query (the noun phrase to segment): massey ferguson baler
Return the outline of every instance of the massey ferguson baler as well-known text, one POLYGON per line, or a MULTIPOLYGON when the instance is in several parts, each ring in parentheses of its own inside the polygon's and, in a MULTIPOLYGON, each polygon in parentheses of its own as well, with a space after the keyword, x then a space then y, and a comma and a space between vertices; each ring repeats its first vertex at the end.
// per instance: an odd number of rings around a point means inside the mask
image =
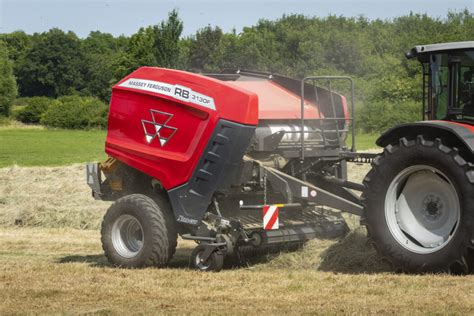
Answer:
POLYGON ((102 228, 102 240, 105 253, 111 263, 121 266, 134 267, 152 265, 164 265, 171 259, 176 247, 177 234, 198 242, 192 261, 198 269, 219 270, 226 255, 243 256, 263 252, 297 247, 312 238, 334 238, 342 236, 348 231, 342 216, 322 206, 361 214, 362 208, 355 195, 344 189, 344 185, 361 190, 363 186, 346 182, 346 160, 356 156, 345 146, 351 119, 345 96, 312 84, 317 78, 308 78, 304 82, 277 75, 242 71, 204 76, 175 70, 144 67, 134 72, 113 87, 105 151, 110 157, 105 163, 88 165, 88 182, 96 199, 116 200, 105 216, 102 228))
POLYGON ((105 163, 87 165, 87 177, 95 198, 115 201, 105 215, 102 227, 102 242, 105 253, 110 262, 118 266, 135 267, 166 264, 175 252, 178 236, 198 242, 191 261, 198 270, 221 270, 225 256, 241 258, 257 253, 295 248, 312 238, 341 237, 348 229, 341 216, 334 209, 362 216, 361 223, 367 227, 369 241, 396 270, 411 272, 434 272, 445 271, 465 273, 474 269, 474 41, 415 46, 406 57, 418 59, 422 63, 423 93, 422 121, 397 126, 383 134, 376 143, 386 149, 379 155, 356 153, 354 145, 354 86, 348 77, 309 77, 297 80, 277 75, 247 71, 236 71, 204 76, 173 70, 154 68, 140 68, 113 87, 106 144, 106 151, 110 157, 105 163), (346 166, 347 161, 372 162, 372 170, 366 175, 363 185, 347 181, 346 166), (340 90, 342 80, 350 86, 350 110, 346 98, 333 90, 335 80, 340 90), (315 83, 327 83, 324 89, 315 83), (345 146, 350 135, 351 147, 345 146))

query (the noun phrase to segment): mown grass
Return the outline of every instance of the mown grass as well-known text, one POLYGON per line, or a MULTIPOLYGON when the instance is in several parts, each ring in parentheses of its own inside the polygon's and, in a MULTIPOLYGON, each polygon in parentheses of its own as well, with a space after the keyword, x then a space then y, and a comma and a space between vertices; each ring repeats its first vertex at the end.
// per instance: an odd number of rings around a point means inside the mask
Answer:
POLYGON ((28 166, 54 166, 102 160, 106 157, 104 151, 105 131, 87 131, 65 130, 51 130, 39 128, 0 128, 0 167, 13 165, 28 166))
MULTIPOLYGON (((287 260, 287 265, 272 264, 273 260, 237 269, 226 269, 218 273, 200 273, 188 268, 189 255, 194 244, 190 242, 183 243, 169 268, 152 268, 133 270, 113 268, 108 265, 100 247, 98 231, 90 230, 27 228, 0 228, 0 314, 164 314, 262 314, 267 315, 282 314, 471 314, 474 309, 474 292, 472 288, 474 276, 428 275, 415 276, 367 270, 363 272, 340 272, 335 265, 323 271, 317 267, 296 265, 287 260)), ((307 256, 318 255, 307 251, 302 251, 307 256)))
MULTIPOLYGON (((89 161, 98 161, 105 158, 104 147, 106 132, 102 131, 53 130, 46 129, 38 127, 19 126, 12 128, 6 127, 0 128, 0 167, 13 165, 26 166, 52 166, 67 165, 75 163, 81 163, 89 161)), ((377 135, 365 134, 360 134, 356 136, 356 144, 358 150, 364 150, 371 149, 376 147, 375 142, 377 135)))
MULTIPOLYGON (((359 218, 349 215, 347 219, 352 232, 342 240, 312 240, 300 251, 263 258, 246 266, 228 266, 219 273, 199 273, 189 268, 189 258, 195 243, 181 240, 178 250, 169 267, 131 270, 111 267, 104 256, 100 243, 99 222, 109 203, 94 201, 84 180, 84 165, 74 165, 65 167, 9 167, 0 169, 0 315, 21 314, 240 314, 440 314, 471 314, 474 310, 473 275, 463 276, 439 275, 407 275, 390 273, 390 269, 367 243, 365 230, 357 224, 359 218), (14 226, 18 218, 24 227, 14 226)), ((352 180, 358 182, 368 170, 369 165, 349 164, 349 173, 352 180)))
POLYGON ((355 142, 356 146, 356 150, 365 150, 377 148, 379 147, 375 144, 375 142, 379 136, 378 134, 367 134, 359 133, 361 134, 356 134, 355 142))

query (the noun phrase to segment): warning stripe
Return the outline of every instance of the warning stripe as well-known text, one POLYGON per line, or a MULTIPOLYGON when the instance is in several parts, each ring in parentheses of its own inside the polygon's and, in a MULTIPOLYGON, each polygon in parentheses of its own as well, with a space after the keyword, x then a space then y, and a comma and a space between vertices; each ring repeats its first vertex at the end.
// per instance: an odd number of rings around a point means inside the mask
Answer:
POLYGON ((263 225, 265 230, 271 230, 278 229, 279 227, 278 205, 265 205, 263 209, 263 225))

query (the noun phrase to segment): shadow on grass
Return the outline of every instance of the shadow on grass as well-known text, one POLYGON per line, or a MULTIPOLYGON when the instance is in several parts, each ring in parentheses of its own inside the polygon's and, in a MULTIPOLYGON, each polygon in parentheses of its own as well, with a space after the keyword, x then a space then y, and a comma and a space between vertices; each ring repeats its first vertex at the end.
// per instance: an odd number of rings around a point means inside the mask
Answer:
MULTIPOLYGON (((93 255, 69 255, 58 259, 57 263, 84 263, 91 267, 105 267, 116 268, 111 264, 110 264, 104 254, 95 254, 93 255)), ((167 268, 176 269, 194 269, 191 263, 191 256, 193 249, 187 248, 177 248, 172 260, 168 263, 167 268)), ((224 263, 224 270, 248 267, 257 264, 263 264, 267 263, 271 260, 269 256, 263 255, 248 258, 243 262, 239 262, 236 257, 231 256, 227 257, 224 263)))
MULTIPOLYGON (((115 267, 111 264, 110 264, 104 254, 96 254, 92 255, 71 255, 59 258, 58 263, 84 263, 92 267, 115 267)), ((190 260, 192 249, 186 248, 177 248, 176 252, 171 261, 169 262, 168 267, 173 268, 181 269, 185 269, 190 267, 190 260)))
POLYGON ((94 255, 72 255, 63 257, 58 260, 58 263, 85 263, 93 267, 101 267, 110 266, 106 258, 103 254, 96 254, 94 255))
MULTIPOLYGON (((327 241, 318 245, 318 241, 299 250, 295 251, 282 251, 276 254, 270 254, 258 256, 251 256, 242 261, 236 260, 236 258, 228 257, 225 262, 224 269, 236 269, 261 265, 280 268, 291 269, 315 269, 321 271, 349 274, 366 274, 386 272, 391 272, 390 266, 380 258, 372 246, 368 245, 366 234, 364 228, 358 228, 348 233, 346 237, 339 241, 331 244, 327 241)), ((63 257, 58 260, 59 263, 85 263, 92 267, 113 267, 102 253, 92 255, 72 255, 63 257)), ((168 267, 174 269, 193 269, 190 259, 193 248, 188 247, 178 247, 171 261, 169 262, 168 267)))

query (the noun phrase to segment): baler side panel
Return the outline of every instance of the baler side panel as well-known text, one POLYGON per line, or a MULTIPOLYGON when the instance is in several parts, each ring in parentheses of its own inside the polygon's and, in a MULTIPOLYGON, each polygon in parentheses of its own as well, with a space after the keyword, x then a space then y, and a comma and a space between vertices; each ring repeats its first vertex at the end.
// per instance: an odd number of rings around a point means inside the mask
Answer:
POLYGON ((168 191, 169 198, 177 221, 188 224, 197 225, 204 215, 211 201, 213 195, 216 190, 227 188, 239 177, 238 172, 240 169, 242 158, 254 134, 255 127, 236 123, 225 120, 220 120, 217 125, 191 178, 186 184, 168 191))

